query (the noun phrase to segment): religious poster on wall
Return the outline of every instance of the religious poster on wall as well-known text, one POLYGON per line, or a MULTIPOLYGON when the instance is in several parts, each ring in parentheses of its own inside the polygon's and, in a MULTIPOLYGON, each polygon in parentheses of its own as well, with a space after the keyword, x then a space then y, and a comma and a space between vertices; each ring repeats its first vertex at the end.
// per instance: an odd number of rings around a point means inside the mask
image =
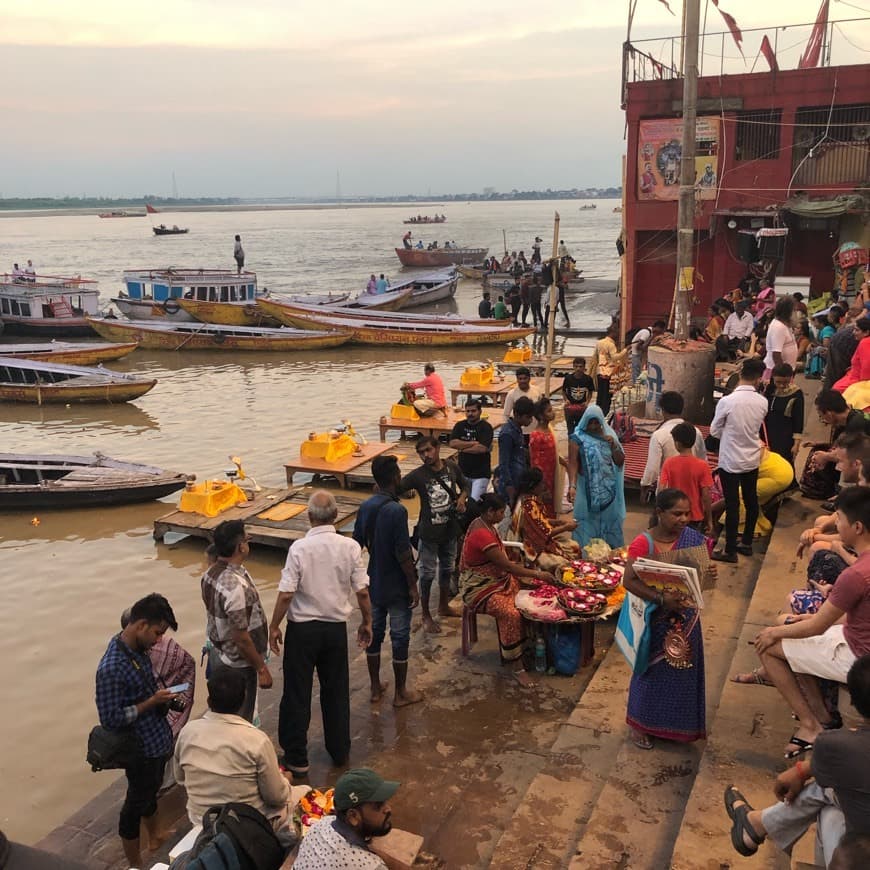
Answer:
MULTIPOLYGON (((638 158, 638 200, 678 200, 682 157, 682 119, 653 119, 641 121, 639 125, 638 158)), ((700 199, 715 199, 718 182, 719 117, 697 117, 696 124, 695 185, 700 199)))

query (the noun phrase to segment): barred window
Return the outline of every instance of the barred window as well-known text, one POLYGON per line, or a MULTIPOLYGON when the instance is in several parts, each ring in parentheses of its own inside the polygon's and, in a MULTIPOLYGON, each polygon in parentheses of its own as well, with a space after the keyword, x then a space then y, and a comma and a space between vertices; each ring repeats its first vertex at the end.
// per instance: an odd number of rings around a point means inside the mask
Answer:
POLYGON ((776 159, 780 150, 781 122, 782 111, 778 109, 765 110, 743 111, 737 113, 735 156, 736 161, 776 159))

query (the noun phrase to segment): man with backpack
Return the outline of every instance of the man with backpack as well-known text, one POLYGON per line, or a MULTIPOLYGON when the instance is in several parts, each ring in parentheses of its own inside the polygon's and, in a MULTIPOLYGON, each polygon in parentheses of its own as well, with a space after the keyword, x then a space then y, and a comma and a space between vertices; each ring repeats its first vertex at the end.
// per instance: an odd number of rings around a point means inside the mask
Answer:
POLYGON ((368 572, 372 605, 372 640, 366 651, 372 703, 380 701, 387 687, 380 682, 381 647, 389 624, 395 685, 393 703, 397 708, 422 701, 422 693, 406 688, 412 611, 419 602, 417 578, 408 531, 408 514, 398 497, 401 474, 396 457, 381 455, 372 460, 372 472, 378 491, 360 506, 354 528, 353 539, 369 552, 368 572))

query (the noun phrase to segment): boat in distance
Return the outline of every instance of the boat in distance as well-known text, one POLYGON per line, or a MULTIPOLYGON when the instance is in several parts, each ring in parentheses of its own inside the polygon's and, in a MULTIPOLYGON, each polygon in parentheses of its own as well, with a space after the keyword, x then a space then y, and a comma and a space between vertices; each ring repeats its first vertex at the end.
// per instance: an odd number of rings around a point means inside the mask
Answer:
POLYGON ((160 225, 151 227, 156 236, 167 236, 188 234, 189 230, 188 228, 181 228, 176 225, 169 227, 161 223, 160 225))
POLYGON ((156 379, 145 379, 136 375, 117 372, 98 367, 73 366, 18 358, 0 356, 0 401, 38 404, 118 403, 126 402, 144 395, 156 385, 156 379))
POLYGON ((144 464, 114 459, 98 453, 90 456, 0 453, 0 510, 21 510, 92 507, 134 503, 158 499, 182 489, 189 479, 188 475, 144 464))
POLYGON ((278 319, 283 319, 305 329, 340 329, 348 331, 351 342, 370 345, 417 346, 452 346, 500 344, 525 338, 534 332, 534 327, 523 327, 483 326, 464 324, 450 326, 438 324, 381 320, 377 318, 368 319, 362 311, 357 319, 318 313, 299 315, 282 311, 280 306, 267 300, 261 300, 257 303, 278 319))
POLYGON ((103 219, 114 218, 123 218, 146 217, 146 212, 133 212, 125 210, 116 210, 99 214, 98 217, 103 219))
POLYGON ((403 224, 408 225, 423 225, 442 224, 447 222, 447 217, 443 214, 440 215, 436 214, 434 216, 424 215, 426 216, 417 215, 419 216, 403 220, 403 224))
POLYGON ((488 255, 488 248, 464 248, 460 247, 440 248, 430 250, 415 248, 407 248, 403 247, 395 249, 396 254, 403 266, 432 268, 447 267, 454 265, 473 265, 483 260, 488 255))
POLYGON ((0 354, 6 357, 21 358, 44 362, 55 362, 69 365, 90 366, 119 359, 127 355, 137 348, 138 344, 134 342, 122 343, 110 343, 100 342, 78 343, 54 341, 45 343, 21 344, 8 344, 0 345, 0 354))
MULTIPOLYGON (((256 306, 256 301, 244 303, 229 303, 180 298, 176 301, 180 307, 196 321, 200 322, 236 326, 260 326, 272 327, 281 325, 256 306)), ((299 294, 287 297, 271 297, 264 291, 263 298, 279 298, 283 301, 287 300, 313 306, 341 304, 349 298, 350 293, 328 294, 299 294)))
POLYGON ((332 328, 312 332, 300 329, 234 326, 202 323, 184 323, 122 320, 117 318, 90 318, 91 325, 98 334, 111 341, 136 341, 142 349, 157 350, 260 351, 285 352, 337 347, 350 340, 350 331, 332 328))

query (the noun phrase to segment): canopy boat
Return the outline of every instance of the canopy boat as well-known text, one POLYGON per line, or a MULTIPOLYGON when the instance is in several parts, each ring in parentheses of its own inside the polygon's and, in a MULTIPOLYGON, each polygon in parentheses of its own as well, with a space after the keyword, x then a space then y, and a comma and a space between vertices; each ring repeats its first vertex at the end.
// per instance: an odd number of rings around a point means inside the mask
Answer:
POLYGON ((200 323, 160 323, 152 321, 125 321, 114 318, 94 319, 90 321, 94 329, 106 339, 115 341, 124 340, 138 342, 140 347, 152 350, 264 351, 297 351, 337 347, 347 342, 350 337, 349 331, 330 328, 314 332, 297 329, 234 326, 200 323))
POLYGON ((108 212, 99 214, 98 217, 103 219, 112 218, 124 218, 145 217, 147 212, 132 212, 124 210, 115 210, 108 212))
POLYGON ((342 305, 348 308, 371 310, 383 310, 396 311, 405 306, 410 298, 414 288, 404 283, 400 288, 388 290, 387 292, 372 294, 364 291, 342 305))
POLYGON ((524 338, 534 332, 534 328, 514 328, 498 326, 460 325, 452 326, 417 322, 389 321, 376 318, 367 318, 364 312, 360 312, 359 317, 353 318, 316 313, 302 316, 282 313, 271 301, 261 300, 259 304, 275 316, 292 318, 295 325, 309 329, 346 329, 352 342, 371 345, 450 346, 493 344, 503 343, 524 338))
POLYGON ((279 298, 259 299, 257 304, 275 320, 290 326, 308 327, 308 317, 322 315, 351 320, 359 320, 362 316, 367 320, 387 325, 394 323, 433 325, 448 327, 463 325, 490 326, 509 326, 511 322, 510 318, 500 320, 462 317, 454 314, 415 314, 403 312, 373 311, 366 311, 338 306, 318 306, 291 304, 279 298))
MULTIPOLYGON (((256 305, 256 301, 242 304, 234 303, 213 302, 182 298, 178 300, 179 306, 195 320, 200 322, 236 326, 268 327, 280 325, 278 321, 270 317, 256 305)), ((280 298, 314 306, 339 304, 349 299, 349 293, 337 294, 325 294, 297 295, 280 298)), ((268 291, 264 290, 263 298, 270 298, 268 291)))
POLYGON ((0 353, 5 357, 22 358, 37 361, 62 363, 68 365, 89 366, 123 358, 138 347, 138 343, 105 343, 101 342, 85 343, 54 342, 49 343, 29 344, 8 344, 0 345, 0 353))
POLYGON ((153 379, 143 379, 135 375, 106 370, 102 366, 94 367, 71 366, 18 358, 0 356, 0 401, 21 402, 36 404, 108 403, 125 402, 140 397, 153 388, 157 381, 153 379))
POLYGON ((181 228, 176 225, 169 227, 161 223, 160 225, 151 227, 156 236, 166 236, 186 234, 189 232, 189 228, 181 228))
POLYGON ((124 292, 112 300, 124 316, 134 320, 150 320, 184 322, 194 322, 195 318, 180 306, 179 300, 185 299, 243 306, 252 304, 259 295, 256 273, 244 271, 238 274, 234 270, 177 268, 168 267, 154 270, 127 270, 123 272, 124 292))
POLYGON ((30 275, 26 277, 7 275, 0 276, 0 317, 8 334, 61 336, 93 335, 86 318, 98 313, 99 292, 96 288, 97 281, 65 277, 30 275))
POLYGON ((188 480, 187 475, 144 464, 117 460, 98 453, 91 456, 80 456, 0 453, 0 509, 13 510, 106 506, 141 502, 160 498, 182 489, 188 480))
POLYGON ((437 214, 431 217, 429 216, 421 216, 413 217, 409 219, 403 220, 403 224, 412 225, 442 224, 447 222, 447 217, 443 214, 439 216, 437 214))
POLYGON ((431 250, 401 247, 394 250, 403 266, 434 268, 456 265, 468 265, 478 263, 488 255, 488 248, 465 248, 459 247, 439 248, 431 250))

